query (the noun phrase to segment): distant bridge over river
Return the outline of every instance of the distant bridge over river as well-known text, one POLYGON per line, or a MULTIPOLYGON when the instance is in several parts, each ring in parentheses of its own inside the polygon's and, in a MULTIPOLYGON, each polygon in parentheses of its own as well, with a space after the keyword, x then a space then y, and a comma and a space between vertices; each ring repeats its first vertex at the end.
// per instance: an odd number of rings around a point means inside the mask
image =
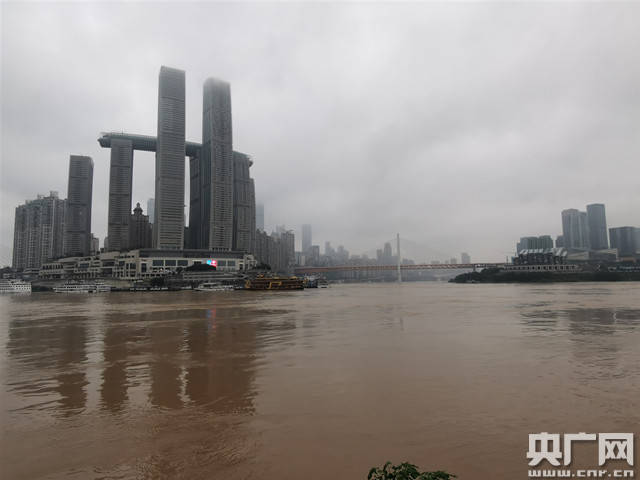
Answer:
MULTIPOLYGON (((343 273, 376 272, 397 271, 398 265, 340 265, 338 266, 317 267, 313 266, 296 267, 294 271, 296 275, 319 275, 331 273, 343 273)), ((449 270, 481 270, 487 268, 497 268, 504 267, 506 263, 483 263, 476 262, 464 264, 460 263, 438 264, 404 264, 400 265, 401 272, 420 271, 449 270)))

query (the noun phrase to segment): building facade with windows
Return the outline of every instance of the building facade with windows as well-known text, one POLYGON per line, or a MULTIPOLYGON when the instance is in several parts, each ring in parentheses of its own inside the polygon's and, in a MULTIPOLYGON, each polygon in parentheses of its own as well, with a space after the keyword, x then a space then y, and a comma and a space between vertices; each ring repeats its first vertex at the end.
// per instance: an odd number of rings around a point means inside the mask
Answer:
POLYGON ((152 248, 152 226, 149 221, 149 217, 143 214, 143 210, 138 202, 133 212, 133 214, 129 216, 129 233, 128 244, 130 249, 152 248))
POLYGON ((590 248, 589 241, 589 231, 587 213, 579 211, 576 209, 568 209, 562 211, 562 227, 563 247, 568 249, 587 250, 590 248))
POLYGON ((640 247, 636 242, 638 229, 631 226, 622 226, 624 227, 609 228, 609 234, 611 242, 611 248, 617 249, 619 257, 632 257, 637 254, 640 247))
POLYGON ((65 256, 80 255, 89 255, 91 247, 91 225, 92 203, 92 192, 94 164, 91 157, 85 156, 71 155, 69 164, 68 188, 65 211, 64 242, 63 248, 65 256))
POLYGON ((133 163, 133 148, 131 140, 123 139, 113 139, 111 143, 108 209, 108 228, 109 250, 118 251, 129 249, 129 228, 131 211, 132 195, 133 163))
POLYGON ((591 204, 587 206, 587 213, 589 236, 590 248, 594 250, 605 250, 609 248, 609 244, 607 232, 607 228, 605 208, 604 204, 591 204))
POLYGON ((66 202, 58 197, 58 192, 51 191, 49 196, 40 195, 34 200, 29 200, 16 208, 15 213, 13 252, 12 265, 14 269, 21 271, 32 269, 38 269, 44 263, 63 256, 64 225, 66 202))
MULTIPOLYGON (((155 177, 155 203, 153 237, 154 248, 163 249, 182 250, 184 241, 185 148, 185 71, 162 66, 159 75, 158 114, 155 177)), ((113 241, 109 238, 110 247, 113 241)), ((127 208, 127 216, 131 207, 127 208)))
POLYGON ((238 273, 252 269, 257 265, 253 255, 242 252, 236 252, 224 250, 214 251, 190 250, 177 251, 170 249, 165 250, 147 249, 139 249, 125 252, 107 252, 94 256, 62 258, 42 265, 39 274, 39 278, 47 280, 97 278, 113 279, 133 281, 175 275, 196 264, 205 264, 213 266, 220 272, 238 273))
POLYGON ((230 85, 226 82, 215 78, 209 78, 204 83, 203 94, 202 148, 200 154, 200 208, 201 248, 224 248, 230 251, 233 247, 233 216, 234 160, 232 140, 232 119, 230 85))
POLYGON ((309 224, 302 224, 301 249, 301 253, 307 253, 310 249, 312 245, 312 226, 309 224))

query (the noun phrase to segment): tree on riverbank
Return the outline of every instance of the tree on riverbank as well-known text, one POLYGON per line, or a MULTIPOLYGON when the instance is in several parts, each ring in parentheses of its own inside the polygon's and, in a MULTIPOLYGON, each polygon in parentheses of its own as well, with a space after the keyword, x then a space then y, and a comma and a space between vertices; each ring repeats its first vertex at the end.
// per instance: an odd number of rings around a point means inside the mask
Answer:
POLYGON ((390 462, 386 462, 383 468, 375 467, 370 470, 367 479, 370 480, 451 480, 457 476, 443 471, 424 472, 420 472, 417 466, 406 462, 398 465, 394 465, 390 462))

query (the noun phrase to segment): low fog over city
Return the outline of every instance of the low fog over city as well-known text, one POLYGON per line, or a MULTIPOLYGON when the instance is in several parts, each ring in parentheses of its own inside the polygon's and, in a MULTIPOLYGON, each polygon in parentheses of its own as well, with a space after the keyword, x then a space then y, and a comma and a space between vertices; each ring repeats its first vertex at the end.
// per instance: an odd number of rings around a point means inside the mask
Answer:
MULTIPOLYGON (((94 160, 92 231, 102 241, 107 234, 109 152, 96 142, 103 131, 157 135, 158 75, 161 64, 186 71, 186 141, 202 142, 202 90, 205 79, 215 77, 230 83, 233 114, 233 149, 251 155, 256 201, 264 206, 265 231, 284 225, 295 232, 299 250, 302 224, 312 224, 314 245, 343 245, 350 253, 372 255, 399 232, 414 261, 444 260, 468 252, 477 261, 503 261, 521 236, 562 234, 561 211, 594 203, 606 204, 608 226, 640 225, 640 81, 638 4, 251 4, 2 4, 2 96, 0 265, 11 264, 15 206, 55 189, 65 198, 70 155, 87 155, 94 160)), ((135 151, 132 201, 146 210, 147 200, 154 196, 154 153, 135 151)))

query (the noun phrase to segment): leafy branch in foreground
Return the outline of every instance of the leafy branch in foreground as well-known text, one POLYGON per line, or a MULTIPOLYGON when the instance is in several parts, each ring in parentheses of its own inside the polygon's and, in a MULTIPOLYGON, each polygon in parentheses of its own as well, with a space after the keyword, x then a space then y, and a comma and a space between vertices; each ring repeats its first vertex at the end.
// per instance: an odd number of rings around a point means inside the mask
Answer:
POLYGON ((390 462, 386 462, 382 468, 375 467, 370 470, 367 479, 370 480, 451 480, 457 476, 443 471, 424 472, 420 472, 416 466, 406 462, 398 465, 394 465, 390 462))

